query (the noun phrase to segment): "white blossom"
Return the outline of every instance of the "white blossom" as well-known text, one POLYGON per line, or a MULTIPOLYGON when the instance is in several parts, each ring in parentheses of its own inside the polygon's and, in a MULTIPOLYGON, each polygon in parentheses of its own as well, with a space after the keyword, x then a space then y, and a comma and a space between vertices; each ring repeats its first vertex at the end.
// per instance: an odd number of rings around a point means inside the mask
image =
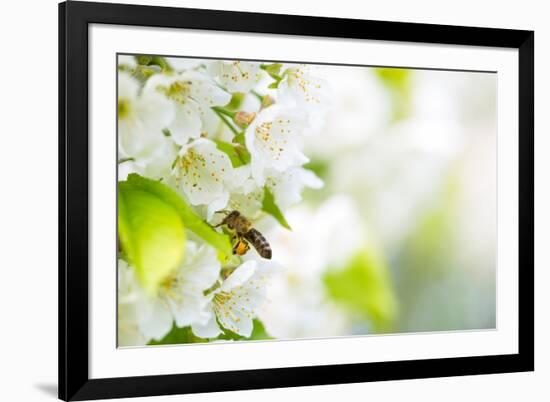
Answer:
POLYGON ((129 75, 123 72, 119 72, 118 81, 118 126, 119 158, 133 158, 146 163, 158 156, 158 149, 164 147, 166 139, 161 131, 171 123, 174 117, 174 107, 165 97, 158 93, 144 94, 140 92, 138 82, 129 75))
MULTIPOLYGON (((301 201, 304 188, 321 188, 324 184, 313 172, 302 167, 308 160, 303 151, 304 135, 323 122, 319 113, 326 105, 326 95, 323 81, 315 79, 302 66, 289 66, 283 73, 278 89, 267 88, 273 79, 262 70, 260 63, 170 58, 166 61, 175 71, 161 72, 155 68, 137 80, 121 69, 119 73, 119 128, 118 176, 121 182, 132 172, 156 180, 176 190, 207 223, 219 223, 223 216, 214 214, 217 210, 235 209, 248 218, 271 241, 271 231, 276 232, 278 222, 261 209, 267 188, 282 212, 301 201), (219 148, 218 140, 237 145, 250 153, 250 162, 240 166, 219 148), (235 93, 244 94, 238 108, 226 108, 235 93), (259 102, 257 93, 252 92, 256 87, 269 95, 272 102, 259 102), (238 134, 244 130, 244 145, 238 134)), ((222 266, 214 249, 200 238, 189 232, 184 260, 174 272, 167 277, 152 297, 143 291, 132 267, 121 259, 119 263, 118 340, 120 346, 135 346, 162 339, 173 327, 190 327, 196 336, 211 340, 227 330, 244 337, 251 337, 253 322, 267 301, 267 287, 278 267, 278 256, 272 260, 259 259, 254 251, 242 256, 235 255, 222 266)), ((118 62, 137 69, 134 57, 123 56, 118 62)))
POLYGON ((219 275, 220 267, 215 250, 206 245, 199 246, 191 241, 187 241, 184 260, 178 269, 169 277, 165 281, 154 296, 146 296, 135 279, 133 268, 128 266, 123 260, 119 260, 119 314, 124 314, 119 321, 119 330, 123 328, 123 338, 121 344, 133 345, 140 340, 161 339, 171 330, 174 321, 178 327, 188 326, 195 323, 205 324, 210 316, 207 310, 211 297, 205 296, 204 292, 214 285, 219 275))
POLYGON ((291 167, 303 165, 309 159, 302 153, 303 141, 302 136, 306 121, 297 111, 275 105, 261 111, 244 133, 246 146, 251 155, 251 174, 261 186, 265 181, 266 168, 282 172, 291 167))
POLYGON ((264 261, 248 260, 242 264, 224 280, 221 286, 211 293, 210 318, 205 324, 193 324, 192 329, 197 336, 205 338, 213 338, 223 332, 220 326, 244 337, 250 337, 253 329, 253 320, 256 315, 256 310, 263 305, 266 299, 266 286, 276 267, 274 263, 264 261))
POLYGON ((260 211, 262 206, 262 202, 264 194, 263 188, 254 187, 256 188, 252 191, 246 192, 236 192, 232 194, 229 203, 229 208, 232 210, 238 210, 242 214, 248 218, 253 219, 257 216, 260 211))
POLYGON ((182 73, 169 75, 165 74, 156 74, 147 81, 144 90, 147 94, 154 93, 163 94, 172 101, 175 107, 175 118, 167 127, 174 141, 180 145, 185 145, 189 139, 197 138, 201 136, 204 121, 212 119, 213 113, 210 108, 214 106, 224 106, 231 100, 231 95, 221 89, 204 74, 194 71, 188 71, 182 73))
MULTIPOLYGON (((279 208, 285 209, 300 202, 304 188, 320 189, 325 184, 312 171, 301 167, 293 167, 283 172, 279 172, 275 170, 266 171, 265 185, 273 195, 276 203, 279 208)), ((238 210, 246 216, 252 218, 256 217, 261 209, 265 191, 263 186, 258 186, 254 180, 248 179, 237 189, 232 193, 228 204, 230 209, 238 210)))
POLYGON ((219 275, 220 269, 220 263, 217 258, 215 250, 209 246, 205 245, 199 246, 195 243, 187 240, 186 253, 183 264, 173 277, 168 280, 164 285, 162 292, 173 315, 175 322, 178 327, 188 326, 194 323, 203 323, 207 321, 209 316, 205 309, 209 302, 210 297, 204 295, 204 292, 214 285, 219 275))
POLYGON ((174 168, 174 174, 176 181, 176 186, 187 198, 192 205, 208 205, 208 220, 215 211, 225 208, 229 199, 230 193, 228 186, 235 185, 234 181, 238 179, 238 175, 234 171, 229 157, 223 152, 219 150, 214 142, 207 139, 199 139, 182 148, 174 168))
POLYGON ((287 208, 298 203, 302 200, 302 192, 305 187, 314 189, 318 189, 322 188, 324 184, 322 180, 317 177, 313 171, 299 167, 293 167, 283 172, 274 172, 266 178, 266 185, 272 193, 278 206, 283 209, 287 208))
POLYGON ((254 88, 262 77, 260 66, 260 64, 235 60, 233 61, 217 61, 209 65, 208 71, 230 92, 248 92, 254 88))
POLYGON ((118 346, 141 346, 147 344, 151 338, 144 335, 140 330, 138 322, 142 301, 145 296, 138 283, 135 274, 134 269, 127 264, 125 260, 119 259, 118 262, 118 323, 117 340, 118 346))
POLYGON ((281 104, 286 104, 291 107, 298 108, 304 115, 307 122, 305 134, 311 136, 318 134, 325 125, 325 119, 327 110, 331 107, 331 92, 327 83, 325 80, 310 73, 312 69, 309 65, 291 65, 282 74, 283 80, 279 83, 277 93, 277 102, 281 104))
POLYGON ((126 179, 129 174, 133 173, 137 173, 143 176, 155 179, 167 178, 171 173, 173 163, 177 155, 177 151, 174 143, 167 138, 163 138, 154 151, 146 160, 139 158, 129 158, 131 159, 121 161, 118 166, 118 179, 122 181, 126 179))
POLYGON ((294 102, 300 107, 315 108, 326 106, 327 98, 327 83, 322 79, 316 77, 310 74, 310 67, 306 65, 293 65, 285 70, 283 74, 283 79, 278 86, 279 101, 285 102, 289 101, 294 102))

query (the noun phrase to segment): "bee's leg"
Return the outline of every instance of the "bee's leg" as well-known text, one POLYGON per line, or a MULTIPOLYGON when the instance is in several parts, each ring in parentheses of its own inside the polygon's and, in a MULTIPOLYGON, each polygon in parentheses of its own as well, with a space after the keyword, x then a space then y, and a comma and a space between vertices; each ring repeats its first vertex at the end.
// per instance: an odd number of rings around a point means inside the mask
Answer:
POLYGON ((213 226, 213 228, 216 228, 226 224, 227 215, 228 215, 232 212, 228 210, 220 210, 215 212, 216 213, 222 213, 226 215, 226 217, 219 223, 213 226))
POLYGON ((239 255, 240 256, 245 255, 248 251, 250 247, 250 246, 247 240, 242 236, 238 236, 237 238, 237 242, 234 244, 233 249, 233 254, 239 255))
POLYGON ((246 254, 250 248, 249 242, 244 239, 243 240, 243 245, 245 246, 240 249, 242 250, 239 250, 239 254, 242 255, 246 254))
POLYGON ((236 234, 232 236, 231 241, 233 245, 233 246, 232 250, 233 254, 237 254, 238 248, 240 244, 241 240, 241 237, 238 235, 236 234))

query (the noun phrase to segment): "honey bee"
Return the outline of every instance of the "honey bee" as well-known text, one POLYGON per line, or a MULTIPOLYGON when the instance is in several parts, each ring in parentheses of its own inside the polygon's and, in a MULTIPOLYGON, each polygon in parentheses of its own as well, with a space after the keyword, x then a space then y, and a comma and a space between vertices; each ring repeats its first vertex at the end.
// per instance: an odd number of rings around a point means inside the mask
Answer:
POLYGON ((271 259, 272 253, 271 247, 263 235, 259 231, 252 227, 252 223, 237 210, 232 211, 217 211, 228 215, 218 224, 213 227, 218 227, 224 225, 234 232, 234 240, 236 241, 233 247, 233 253, 239 255, 244 255, 249 249, 251 243, 260 256, 266 259, 271 259))

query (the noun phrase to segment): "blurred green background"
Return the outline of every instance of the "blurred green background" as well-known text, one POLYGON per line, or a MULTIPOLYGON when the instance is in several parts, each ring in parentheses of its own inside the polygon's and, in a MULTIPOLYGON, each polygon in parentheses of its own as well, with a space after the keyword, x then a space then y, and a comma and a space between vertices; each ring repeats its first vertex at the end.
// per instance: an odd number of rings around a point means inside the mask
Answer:
POLYGON ((314 337, 382 333, 484 329, 495 327, 496 223, 496 74, 486 73, 336 66, 312 66, 312 74, 325 78, 331 89, 331 104, 324 116, 319 115, 322 131, 306 138, 305 153, 312 160, 307 166, 326 182, 323 190, 306 190, 303 202, 286 213, 292 232, 266 224, 264 230, 286 272, 270 287, 269 301, 259 316, 268 333, 275 338, 314 337))

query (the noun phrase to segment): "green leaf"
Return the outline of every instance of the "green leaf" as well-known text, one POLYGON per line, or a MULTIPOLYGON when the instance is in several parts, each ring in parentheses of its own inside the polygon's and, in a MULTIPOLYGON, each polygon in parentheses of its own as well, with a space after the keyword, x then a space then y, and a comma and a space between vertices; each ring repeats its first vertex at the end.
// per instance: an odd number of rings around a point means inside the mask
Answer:
POLYGON ((264 186, 264 195, 262 205, 262 210, 267 213, 274 217, 282 226, 289 230, 292 230, 290 226, 286 220, 282 212, 276 203, 273 195, 267 186, 264 186))
POLYGON ((388 269, 383 258, 371 250, 366 249, 359 252, 350 259, 344 267, 333 267, 328 269, 323 279, 328 294, 339 304, 363 316, 371 321, 375 329, 380 332, 388 332, 396 318, 398 310, 397 300, 392 285, 388 269))
POLYGON ((235 111, 228 110, 227 108, 219 106, 214 106, 210 108, 219 114, 225 115, 226 116, 232 119, 235 117, 236 113, 235 111))
POLYGON ((269 335, 263 323, 258 319, 254 319, 253 322, 253 330, 251 336, 247 339, 252 340, 263 340, 276 339, 269 335))
POLYGON ((133 161, 136 160, 132 157, 124 157, 126 158, 122 158, 117 161, 118 164, 121 164, 129 161, 133 161))
POLYGON ((135 269, 139 281, 148 294, 154 293, 158 287, 166 278, 180 263, 183 257, 185 246, 185 234, 183 224, 174 208, 156 195, 133 186, 127 182, 120 182, 118 188, 118 231, 121 247, 127 258, 135 269))
POLYGON ((202 343, 219 340, 232 340, 236 341, 251 340, 266 340, 275 339, 267 333, 263 324, 259 319, 253 319, 253 330, 250 337, 247 338, 226 329, 223 329, 224 333, 215 338, 211 339, 200 338, 193 334, 191 327, 185 327, 179 328, 174 323, 169 333, 159 340, 151 340, 147 345, 168 345, 194 343, 202 343))
POLYGON ((246 148, 239 144, 235 145, 219 140, 213 140, 216 144, 218 149, 226 154, 229 158, 231 162, 233 167, 236 168, 248 164, 250 161, 250 154, 246 148))
POLYGON ((273 89, 277 88, 279 84, 282 79, 280 72, 282 65, 281 63, 275 63, 271 64, 265 64, 261 65, 261 68, 268 73, 269 76, 275 80, 276 81, 272 83, 267 87, 273 89))
POLYGON ((177 327, 174 322, 171 330, 160 340, 151 340, 147 345, 171 345, 175 344, 196 343, 200 343, 207 342, 207 339, 200 338, 194 335, 190 327, 185 327, 181 328, 177 327))
POLYGON ((137 63, 141 66, 157 66, 162 70, 160 71, 169 72, 174 71, 170 65, 167 60, 163 57, 159 56, 140 55, 135 57, 137 63))
POLYGON ((156 73, 158 72, 153 69, 149 68, 143 68, 143 67, 139 69, 139 72, 140 74, 142 76, 137 78, 141 80, 146 80, 156 73))
POLYGON ((262 64, 261 67, 264 70, 269 74, 271 75, 272 74, 279 75, 282 65, 281 63, 274 63, 270 64, 262 64))
POLYGON ((173 69, 166 59, 166 58, 159 56, 153 56, 150 64, 159 66, 162 70, 162 71, 169 72, 173 71, 173 69))
POLYGON ((239 144, 243 146, 245 146, 245 133, 243 132, 236 134, 233 139, 233 143, 235 143, 239 144))
POLYGON ((152 60, 152 56, 144 55, 136 55, 138 56, 134 56, 136 60, 136 62, 140 65, 148 66, 151 62, 152 60))
POLYGON ((232 247, 228 236, 217 232, 207 223, 189 206, 185 200, 174 191, 162 183, 157 181, 151 180, 134 173, 129 175, 127 181, 134 187, 153 194, 174 208, 186 228, 190 230, 226 256, 232 256, 232 247))
POLYGON ((245 93, 236 92, 238 93, 233 93, 232 97, 230 101, 225 107, 226 109, 234 111, 239 110, 244 101, 245 97, 245 93))
POLYGON ((227 329, 223 329, 224 333, 220 335, 215 339, 219 340, 232 340, 236 341, 245 340, 269 340, 274 338, 269 335, 266 330, 262 322, 258 319, 253 319, 253 329, 251 334, 248 338, 235 333, 227 329))
POLYGON ((245 146, 239 144, 235 146, 235 150, 238 155, 239 155, 239 159, 241 160, 243 165, 249 164, 251 160, 251 156, 249 152, 245 146))

